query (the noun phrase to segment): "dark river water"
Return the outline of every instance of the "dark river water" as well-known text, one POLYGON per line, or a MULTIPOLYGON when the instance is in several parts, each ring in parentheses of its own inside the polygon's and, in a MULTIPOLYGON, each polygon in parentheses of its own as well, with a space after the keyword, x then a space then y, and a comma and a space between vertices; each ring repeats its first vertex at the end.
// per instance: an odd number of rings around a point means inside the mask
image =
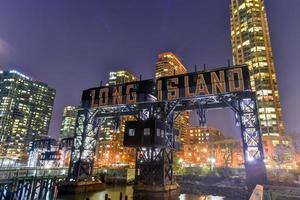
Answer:
POLYGON ((122 196, 123 196, 122 200, 125 200, 125 195, 129 196, 128 197, 128 200, 163 200, 198 200, 222 200, 225 198, 221 197, 213 196, 209 196, 185 194, 178 194, 170 196, 164 196, 164 197, 160 195, 158 196, 152 197, 152 195, 140 196, 134 195, 136 197, 133 197, 133 189, 132 186, 117 186, 113 187, 108 187, 104 190, 99 192, 83 194, 69 195, 58 196, 57 200, 85 200, 89 199, 90 200, 105 200, 105 194, 108 194, 108 197, 112 200, 120 200, 120 192, 122 192, 122 196))

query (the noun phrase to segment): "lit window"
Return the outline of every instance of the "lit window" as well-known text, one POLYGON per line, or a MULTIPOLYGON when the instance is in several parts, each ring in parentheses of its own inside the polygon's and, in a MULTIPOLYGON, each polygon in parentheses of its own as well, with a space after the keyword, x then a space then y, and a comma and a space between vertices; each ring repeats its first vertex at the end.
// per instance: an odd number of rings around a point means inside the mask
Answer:
POLYGON ((149 136, 150 134, 150 128, 145 128, 144 130, 144 134, 145 136, 149 136))
POLYGON ((273 140, 272 142, 273 146, 275 146, 279 144, 279 141, 277 140, 273 140))
POLYGON ((128 135, 130 136, 134 136, 135 134, 135 129, 129 129, 129 131, 128 135))
POLYGON ((159 138, 161 134, 160 132, 162 131, 159 129, 157 129, 156 133, 159 138))

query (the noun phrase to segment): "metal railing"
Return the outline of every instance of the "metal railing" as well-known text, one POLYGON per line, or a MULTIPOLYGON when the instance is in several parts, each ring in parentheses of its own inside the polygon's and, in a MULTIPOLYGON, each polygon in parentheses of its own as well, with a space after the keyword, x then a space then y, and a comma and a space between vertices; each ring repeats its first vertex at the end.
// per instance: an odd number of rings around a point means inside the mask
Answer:
POLYGON ((48 168, 50 169, 42 168, 18 168, 12 169, 14 168, 10 168, 8 169, 0 169, 0 182, 3 181, 11 180, 17 177, 19 178, 34 177, 40 177, 44 176, 53 177, 63 177, 67 175, 68 169, 69 168, 48 168))

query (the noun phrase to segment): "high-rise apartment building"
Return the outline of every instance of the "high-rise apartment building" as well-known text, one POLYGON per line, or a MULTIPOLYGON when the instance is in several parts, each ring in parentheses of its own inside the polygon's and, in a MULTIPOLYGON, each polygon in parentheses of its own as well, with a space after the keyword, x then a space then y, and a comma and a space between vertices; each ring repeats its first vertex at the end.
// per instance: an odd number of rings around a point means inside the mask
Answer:
POLYGON ((176 55, 171 52, 166 52, 158 55, 158 60, 156 63, 156 71, 155 75, 156 79, 163 77, 171 76, 176 75, 183 74, 187 73, 187 69, 184 66, 180 60, 176 55))
POLYGON ((32 107, 32 111, 30 128, 30 132, 33 133, 38 136, 41 135, 48 135, 49 128, 52 115, 53 106, 56 92, 55 90, 51 88, 46 84, 42 82, 36 81, 34 81, 31 90, 31 95, 32 95, 30 99, 33 105, 32 107))
MULTIPOLYGON (((174 53, 170 52, 166 52, 158 55, 158 60, 156 63, 156 71, 155 75, 156 79, 158 79, 162 77, 166 77, 176 75, 183 74, 187 73, 187 69, 184 66, 180 60, 174 53)), ((179 135, 180 144, 183 145, 185 144, 185 136, 186 131, 189 126, 190 122, 190 116, 189 112, 182 112, 178 117, 175 122, 175 128, 179 129, 180 137, 179 135)))
POLYGON ((231 0, 230 11, 231 9, 231 37, 233 58, 235 64, 246 64, 249 66, 251 86, 256 93, 257 97, 257 104, 262 134, 265 136, 277 136, 284 133, 284 127, 283 122, 277 82, 275 69, 274 65, 267 18, 264 4, 264 0, 231 0))
MULTIPOLYGON (((98 151, 98 160, 100 160, 99 164, 111 166, 111 165, 119 163, 126 164, 130 164, 134 163, 135 159, 135 150, 132 148, 128 148, 123 146, 123 139, 125 128, 125 121, 133 119, 129 116, 124 116, 126 117, 121 117, 120 122, 120 126, 119 124, 118 130, 115 130, 115 120, 110 118, 105 119, 100 129, 98 151)), ((118 70, 109 73, 109 80, 108 85, 112 86, 113 85, 120 84, 137 81, 139 79, 130 72, 126 70, 118 70)))
POLYGON ((74 106, 67 106, 64 108, 62 122, 60 132, 60 139, 74 137, 75 132, 75 128, 78 111, 78 108, 74 106))
POLYGON ((109 83, 107 84, 112 85, 121 84, 131 82, 137 81, 139 79, 130 72, 126 70, 118 70, 116 71, 110 72, 109 75, 109 83))
POLYGON ((186 138, 186 145, 190 145, 205 144, 211 143, 216 141, 225 139, 224 134, 219 130, 215 128, 211 127, 206 128, 196 127, 191 127, 187 129, 186 138))
POLYGON ((16 71, 13 70, 9 71, 1 71, 0 74, 0 154, 3 156, 11 157, 19 159, 24 159, 27 155, 28 142, 38 138, 41 135, 47 135, 48 133, 50 121, 52 114, 53 106, 55 95, 55 90, 49 87, 47 84, 35 81, 28 77, 16 71))

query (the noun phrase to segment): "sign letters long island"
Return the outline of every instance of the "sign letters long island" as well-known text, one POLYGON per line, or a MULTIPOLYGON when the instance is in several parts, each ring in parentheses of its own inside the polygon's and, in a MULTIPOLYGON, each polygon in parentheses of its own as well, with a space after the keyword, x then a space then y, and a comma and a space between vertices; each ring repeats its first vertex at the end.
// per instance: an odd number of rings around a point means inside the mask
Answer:
POLYGON ((83 92, 82 101, 83 106, 87 107, 91 107, 126 104, 132 104, 149 101, 149 96, 156 96, 157 101, 174 100, 181 98, 197 97, 198 96, 214 94, 222 94, 236 92, 241 92, 246 90, 250 90, 249 71, 247 66, 238 66, 234 67, 230 67, 207 71, 202 71, 173 76, 165 77, 159 79, 155 81, 153 80, 147 80, 117 85, 106 86, 88 89, 83 92))

